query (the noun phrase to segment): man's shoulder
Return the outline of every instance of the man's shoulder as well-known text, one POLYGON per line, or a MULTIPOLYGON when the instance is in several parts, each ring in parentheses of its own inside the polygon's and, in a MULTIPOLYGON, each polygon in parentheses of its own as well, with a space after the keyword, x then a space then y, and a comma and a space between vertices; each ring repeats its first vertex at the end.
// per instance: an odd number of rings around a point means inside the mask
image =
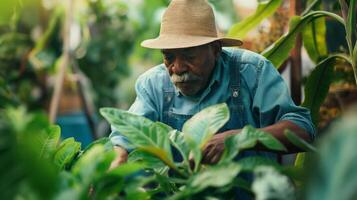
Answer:
POLYGON ((168 77, 168 73, 164 65, 165 64, 160 64, 146 71, 138 77, 138 82, 153 82, 155 83, 162 82, 164 78, 168 77))
POLYGON ((223 51, 225 55, 225 57, 229 59, 236 58, 235 61, 236 62, 240 64, 249 64, 258 67, 267 60, 265 57, 257 53, 246 49, 236 48, 224 48, 223 51))
POLYGON ((151 68, 139 76, 136 82, 136 87, 137 91, 141 91, 143 90, 149 94, 152 95, 156 95, 160 96, 163 91, 167 88, 171 88, 172 86, 171 84, 169 75, 164 64, 161 64, 151 68))

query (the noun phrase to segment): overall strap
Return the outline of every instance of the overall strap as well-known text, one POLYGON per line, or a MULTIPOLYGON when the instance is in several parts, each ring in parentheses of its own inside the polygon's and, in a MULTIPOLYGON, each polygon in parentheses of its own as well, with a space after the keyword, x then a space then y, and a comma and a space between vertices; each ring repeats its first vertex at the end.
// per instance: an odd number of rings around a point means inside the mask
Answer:
POLYGON ((168 115, 172 100, 173 100, 175 93, 175 91, 172 85, 169 74, 167 72, 167 74, 164 78, 163 83, 164 81, 163 96, 163 105, 162 116, 160 116, 160 121, 167 124, 168 122, 168 115))
POLYGON ((231 95, 233 102, 233 106, 238 107, 240 104, 241 106, 240 89, 240 67, 239 62, 241 55, 240 51, 234 50, 231 55, 229 68, 230 72, 230 89, 231 95))

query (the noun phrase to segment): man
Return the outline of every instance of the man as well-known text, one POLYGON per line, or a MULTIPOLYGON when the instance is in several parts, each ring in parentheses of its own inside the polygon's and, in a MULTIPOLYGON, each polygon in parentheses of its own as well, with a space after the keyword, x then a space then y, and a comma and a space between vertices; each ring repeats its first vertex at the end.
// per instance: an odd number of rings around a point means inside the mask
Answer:
MULTIPOLYGON (((144 116, 154 121, 160 121, 180 130, 186 120, 199 111, 211 105, 224 102, 229 106, 231 117, 220 133, 216 134, 203 150, 203 162, 213 164, 217 162, 224 150, 224 140, 228 135, 239 134, 239 129, 249 124, 272 134, 287 146, 289 150, 294 150, 293 145, 288 142, 283 133, 285 129, 289 129, 296 133, 302 138, 308 141, 314 139, 315 131, 311 121, 309 111, 294 104, 289 95, 288 89, 280 75, 271 63, 263 57, 250 51, 239 49, 223 50, 222 47, 239 46, 242 42, 234 39, 217 37, 214 15, 212 9, 205 0, 172 0, 163 16, 159 37, 144 41, 141 46, 156 49, 161 49, 164 59, 164 63, 149 70, 139 77, 135 86, 137 97, 129 112, 144 116)), ((118 156, 113 165, 119 164, 126 161, 128 146, 126 139, 114 130, 110 137, 115 146, 118 156)), ((255 154, 267 154, 259 152, 250 152, 249 155, 255 154)))

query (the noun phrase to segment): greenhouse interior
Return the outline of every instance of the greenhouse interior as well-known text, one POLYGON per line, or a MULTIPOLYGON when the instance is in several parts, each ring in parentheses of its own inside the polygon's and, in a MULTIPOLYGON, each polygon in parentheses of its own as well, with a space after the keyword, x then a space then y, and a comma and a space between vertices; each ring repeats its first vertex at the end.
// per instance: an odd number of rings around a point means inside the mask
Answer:
POLYGON ((75 0, 1 0, 0 9, 0 195, 3 200, 80 200, 84 199, 173 200, 306 200, 357 200, 357 190, 357 131, 357 0, 75 0))

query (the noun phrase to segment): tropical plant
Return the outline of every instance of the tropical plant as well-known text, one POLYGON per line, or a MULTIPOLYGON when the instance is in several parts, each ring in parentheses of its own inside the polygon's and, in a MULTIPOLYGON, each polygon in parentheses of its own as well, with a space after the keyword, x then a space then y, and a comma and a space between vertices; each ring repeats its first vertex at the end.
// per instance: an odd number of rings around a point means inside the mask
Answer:
POLYGON ((253 172, 256 167, 262 165, 274 166, 281 171, 283 171, 275 161, 266 158, 258 157, 249 157, 235 162, 234 159, 241 151, 253 148, 258 142, 263 145, 268 149, 275 151, 286 151, 286 148, 276 139, 271 135, 247 125, 240 133, 225 140, 225 151, 218 164, 213 166, 202 164, 202 149, 210 139, 229 119, 229 112, 226 104, 219 104, 205 109, 195 115, 185 123, 181 132, 159 122, 154 122, 144 117, 135 115, 125 111, 113 108, 103 108, 99 111, 109 122, 112 126, 130 140, 135 150, 129 154, 129 161, 142 162, 146 163, 154 172, 160 176, 162 181, 159 187, 164 190, 167 195, 174 194, 170 199, 193 199, 199 196, 222 198, 231 198, 236 195, 234 191, 239 187, 251 192, 248 182, 241 178, 235 178, 243 172, 253 172), (181 159, 173 159, 178 157, 171 152, 176 152, 181 159), (192 156, 193 166, 190 163, 190 156, 192 156))
POLYGON ((0 168, 0 190, 4 199, 92 199, 114 198, 120 194, 120 198, 133 199, 146 199, 151 195, 140 188, 153 180, 150 176, 142 177, 138 180, 139 176, 130 178, 130 176, 144 168, 142 164, 134 163, 126 164, 116 168, 109 170, 109 167, 114 157, 111 143, 107 137, 94 142, 85 149, 81 150, 80 143, 71 138, 60 141, 60 127, 48 123, 47 116, 42 113, 35 113, 29 114, 24 107, 16 108, 8 108, 2 111, 0 115, 0 137, 1 141, 0 146, 0 161, 2 164, 0 168))
MULTIPOLYGON (((334 77, 334 67, 336 62, 341 60, 345 61, 352 67, 356 84, 357 82, 357 67, 356 22, 356 1, 352 0, 348 1, 344 0, 339 0, 343 18, 334 13, 321 10, 315 10, 320 8, 321 0, 313 0, 306 8, 302 15, 292 17, 290 21, 289 31, 274 43, 262 52, 261 54, 271 61, 278 69, 288 57, 290 52, 294 46, 298 34, 302 33, 304 44, 309 56, 317 64, 307 79, 305 86, 305 99, 301 106, 310 108, 314 124, 317 125, 319 116, 319 109, 327 95, 329 87, 334 77), (326 35, 325 18, 327 17, 331 18, 342 24, 346 31, 346 39, 348 46, 347 53, 328 53, 326 45, 326 35)), ((261 21, 275 10, 281 2, 280 0, 261 1, 255 14, 239 23, 232 26, 228 34, 233 37, 243 37, 250 30, 258 25, 261 21), (255 16, 265 16, 262 18, 255 18, 255 20, 248 20, 255 16), (241 29, 243 26, 248 28, 241 29)))

